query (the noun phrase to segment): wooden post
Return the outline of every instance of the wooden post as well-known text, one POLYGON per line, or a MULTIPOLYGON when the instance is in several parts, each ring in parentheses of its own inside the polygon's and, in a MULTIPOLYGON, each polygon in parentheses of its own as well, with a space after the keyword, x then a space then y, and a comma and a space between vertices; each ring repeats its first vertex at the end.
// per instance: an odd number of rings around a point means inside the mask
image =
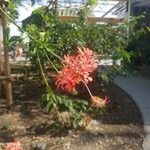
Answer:
MULTIPOLYGON (((2 21, 0 18, 0 76, 2 76, 3 72, 3 59, 2 55, 3 45, 2 40, 3 42, 3 38, 2 25, 2 21)), ((3 81, 0 81, 0 97, 4 96, 3 95, 3 81)))
MULTIPOLYGON (((8 20, 6 16, 4 14, 2 18, 3 20, 2 19, 3 32, 4 48, 4 54, 5 62, 4 60, 5 73, 5 77, 8 78, 11 76, 10 64, 9 53, 9 49, 6 47, 5 42, 6 38, 5 40, 5 33, 7 29, 8 25, 8 20)), ((8 109, 12 109, 13 102, 12 91, 12 85, 11 80, 7 80, 5 81, 6 97, 6 103, 8 107, 8 109)))

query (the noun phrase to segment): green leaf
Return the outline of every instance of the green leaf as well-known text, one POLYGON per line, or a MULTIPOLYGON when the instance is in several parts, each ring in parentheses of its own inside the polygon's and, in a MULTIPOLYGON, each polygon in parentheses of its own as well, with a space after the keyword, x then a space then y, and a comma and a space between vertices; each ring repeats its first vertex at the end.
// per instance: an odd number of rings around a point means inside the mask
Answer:
POLYGON ((52 102, 48 102, 46 109, 48 113, 49 112, 51 111, 53 107, 53 103, 52 102))
POLYGON ((12 12, 15 8, 15 3, 11 0, 9 1, 8 2, 9 8, 12 12))
POLYGON ((62 104, 62 97, 57 96, 57 102, 60 104, 62 104))
POLYGON ((150 27, 147 27, 147 28, 150 33, 150 27))
POLYGON ((50 100, 50 96, 51 95, 47 94, 46 97, 47 102, 51 101, 50 100))

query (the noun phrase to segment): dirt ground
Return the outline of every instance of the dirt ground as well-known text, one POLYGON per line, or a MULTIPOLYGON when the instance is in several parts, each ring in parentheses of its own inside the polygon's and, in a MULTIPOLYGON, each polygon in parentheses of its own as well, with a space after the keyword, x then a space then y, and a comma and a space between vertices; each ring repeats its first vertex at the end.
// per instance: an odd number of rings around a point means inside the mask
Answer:
MULTIPOLYGON (((143 128, 143 124, 140 113, 136 106, 133 102, 131 98, 122 90, 112 83, 102 89, 100 87, 96 81, 90 87, 95 95, 100 96, 102 92, 110 97, 111 102, 105 113, 96 115, 89 119, 87 127, 83 130, 71 129, 63 128, 60 130, 54 132, 49 125, 51 123, 50 114, 46 113, 42 107, 41 109, 41 96, 44 90, 37 82, 35 83, 29 79, 24 81, 20 80, 15 82, 13 86, 14 92, 14 112, 8 113, 6 108, 4 99, 0 99, 0 145, 14 140, 19 140, 22 144, 25 150, 142 150, 142 143, 144 135, 143 128)), ((81 98, 86 98, 86 93, 80 94, 81 98)))

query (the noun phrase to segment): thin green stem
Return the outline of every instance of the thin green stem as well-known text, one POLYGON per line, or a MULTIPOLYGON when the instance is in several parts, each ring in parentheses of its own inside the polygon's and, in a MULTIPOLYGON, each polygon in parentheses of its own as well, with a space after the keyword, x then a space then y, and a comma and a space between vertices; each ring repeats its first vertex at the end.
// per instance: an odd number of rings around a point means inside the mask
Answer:
POLYGON ((54 64, 50 59, 46 53, 45 52, 45 56, 46 56, 48 60, 51 64, 57 73, 59 72, 54 64))
POLYGON ((42 67, 41 62, 39 56, 40 55, 37 55, 39 66, 44 80, 47 87, 50 87, 47 80, 43 70, 42 67))

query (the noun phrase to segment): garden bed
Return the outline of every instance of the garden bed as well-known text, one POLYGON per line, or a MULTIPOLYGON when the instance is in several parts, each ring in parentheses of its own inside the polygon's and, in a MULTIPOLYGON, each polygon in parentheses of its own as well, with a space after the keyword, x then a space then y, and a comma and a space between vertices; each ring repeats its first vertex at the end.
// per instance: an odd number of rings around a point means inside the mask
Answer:
MULTIPOLYGON (((93 82, 90 86, 92 93, 97 96, 108 95, 111 101, 106 110, 102 113, 94 115, 87 115, 86 124, 88 125, 84 128, 76 129, 68 128, 64 126, 60 128, 54 130, 51 125, 51 114, 46 113, 42 107, 41 109, 41 97, 44 91, 44 87, 40 86, 38 82, 33 80, 29 78, 28 80, 20 80, 14 83, 14 96, 15 104, 13 113, 8 113, 3 100, 0 101, 0 143, 4 144, 5 143, 15 140, 19 140, 22 144, 24 146, 24 150, 33 150, 31 149, 40 150, 53 150, 80 150, 78 149, 85 150, 142 150, 142 143, 144 135, 143 128, 143 124, 141 116, 137 107, 130 97, 123 91, 118 87, 112 83, 102 88, 99 85, 98 81, 93 82)), ((82 99, 87 99, 86 92, 81 92, 81 94, 77 96, 82 99)))

